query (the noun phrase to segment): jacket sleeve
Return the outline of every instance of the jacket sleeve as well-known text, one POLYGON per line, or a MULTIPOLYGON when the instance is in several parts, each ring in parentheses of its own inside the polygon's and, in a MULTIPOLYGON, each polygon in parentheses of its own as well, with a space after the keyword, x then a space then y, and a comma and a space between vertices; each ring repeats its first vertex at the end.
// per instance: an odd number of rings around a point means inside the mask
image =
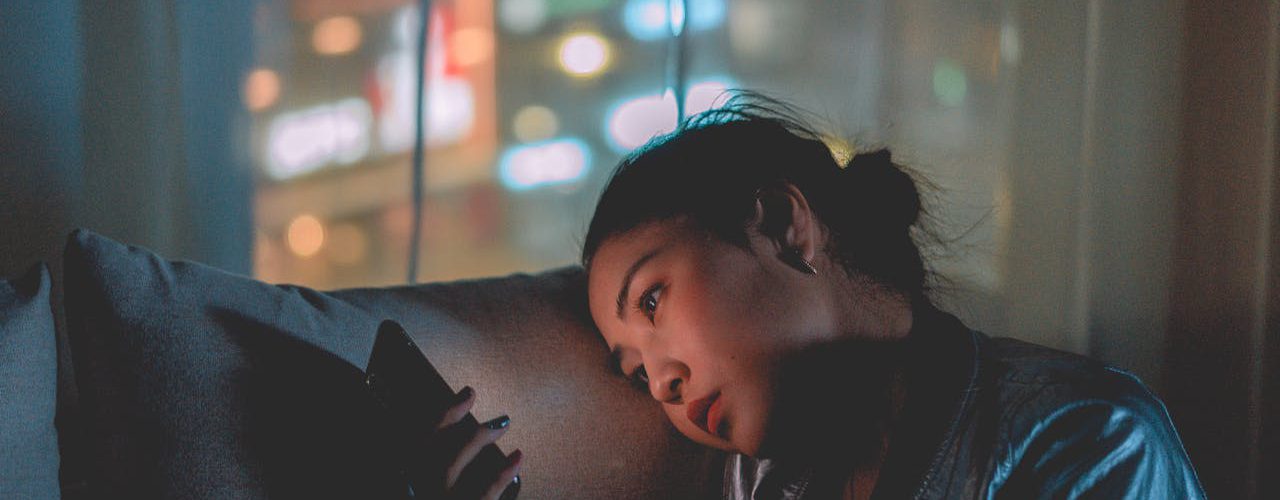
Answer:
POLYGON ((987 498, 1158 499, 1202 499, 1204 494, 1180 440, 1162 403, 1130 376, 1120 390, 1076 398, 1064 398, 1059 395, 1029 400, 1024 410, 1037 417, 1021 420, 1027 424, 1009 430, 1008 448, 997 467, 997 473, 990 485, 987 498), (1037 400, 1056 402, 1049 407, 1037 407, 1037 400))

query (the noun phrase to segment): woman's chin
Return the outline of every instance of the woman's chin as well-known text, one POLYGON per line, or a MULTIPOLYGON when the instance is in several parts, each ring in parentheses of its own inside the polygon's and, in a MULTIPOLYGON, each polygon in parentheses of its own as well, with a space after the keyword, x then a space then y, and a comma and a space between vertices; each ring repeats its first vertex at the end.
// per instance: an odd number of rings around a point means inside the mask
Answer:
POLYGON ((762 442, 760 438, 760 432, 752 432, 746 429, 738 430, 731 427, 728 431, 723 446, 718 448, 726 451, 735 452, 755 458, 760 458, 762 442))

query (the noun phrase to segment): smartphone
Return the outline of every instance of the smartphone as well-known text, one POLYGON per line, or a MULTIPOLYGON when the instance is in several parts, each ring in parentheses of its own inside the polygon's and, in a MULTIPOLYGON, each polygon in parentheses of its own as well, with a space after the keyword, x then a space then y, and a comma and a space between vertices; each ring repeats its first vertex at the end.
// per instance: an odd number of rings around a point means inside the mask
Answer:
MULTIPOLYGON (((411 467, 416 453, 422 452, 414 446, 422 446, 421 438, 459 397, 452 389, 398 323, 388 320, 382 322, 379 328, 366 374, 366 383, 377 400, 387 409, 401 429, 398 434, 406 436, 401 450, 406 466, 411 467)), ((507 465, 506 455, 495 445, 491 444, 483 448, 469 467, 478 467, 487 473, 495 473, 507 465)), ((522 482, 512 482, 501 496, 502 500, 514 499, 518 494, 522 482)), ((459 424, 473 429, 480 425, 469 412, 459 424)), ((408 469, 406 475, 412 489, 418 476, 408 469)))

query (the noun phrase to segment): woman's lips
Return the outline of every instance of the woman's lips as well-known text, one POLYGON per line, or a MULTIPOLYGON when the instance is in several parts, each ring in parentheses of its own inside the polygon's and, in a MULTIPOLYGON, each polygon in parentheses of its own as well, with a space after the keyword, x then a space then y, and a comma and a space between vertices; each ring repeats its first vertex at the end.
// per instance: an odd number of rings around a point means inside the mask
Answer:
POLYGON ((721 399, 717 397, 708 409, 707 418, 707 428, 712 434, 722 438, 726 436, 721 435, 723 416, 723 404, 721 399))
POLYGON ((686 412, 686 417, 698 427, 713 435, 719 436, 718 430, 722 420, 722 414, 720 400, 720 393, 716 392, 707 397, 696 400, 689 403, 686 412))

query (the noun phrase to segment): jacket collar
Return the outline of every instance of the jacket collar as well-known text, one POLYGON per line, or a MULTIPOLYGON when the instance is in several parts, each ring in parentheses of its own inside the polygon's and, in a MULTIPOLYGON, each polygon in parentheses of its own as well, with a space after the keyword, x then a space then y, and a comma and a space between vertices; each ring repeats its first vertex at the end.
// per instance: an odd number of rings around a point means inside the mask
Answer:
POLYGON ((904 371, 907 389, 904 408, 891 428, 888 455, 881 469, 873 498, 907 498, 916 496, 933 474, 958 431, 958 425, 970 404, 970 398, 976 390, 978 366, 978 334, 970 330, 956 317, 931 307, 922 308, 914 315, 912 331, 908 339, 910 353, 904 371))
MULTIPOLYGON (((916 308, 912 329, 905 342, 908 354, 902 370, 907 389, 902 411, 891 426, 888 453, 877 480, 874 498, 916 498, 934 474, 942 459, 943 453, 954 439, 959 421, 968 407, 977 382, 979 337, 955 317, 930 306, 916 308)), ((840 473, 825 473, 817 467, 787 463, 782 460, 756 459, 735 453, 726 460, 724 474, 724 493, 726 498, 760 500, 798 500, 804 498, 824 498, 843 490, 844 475, 840 473)))

